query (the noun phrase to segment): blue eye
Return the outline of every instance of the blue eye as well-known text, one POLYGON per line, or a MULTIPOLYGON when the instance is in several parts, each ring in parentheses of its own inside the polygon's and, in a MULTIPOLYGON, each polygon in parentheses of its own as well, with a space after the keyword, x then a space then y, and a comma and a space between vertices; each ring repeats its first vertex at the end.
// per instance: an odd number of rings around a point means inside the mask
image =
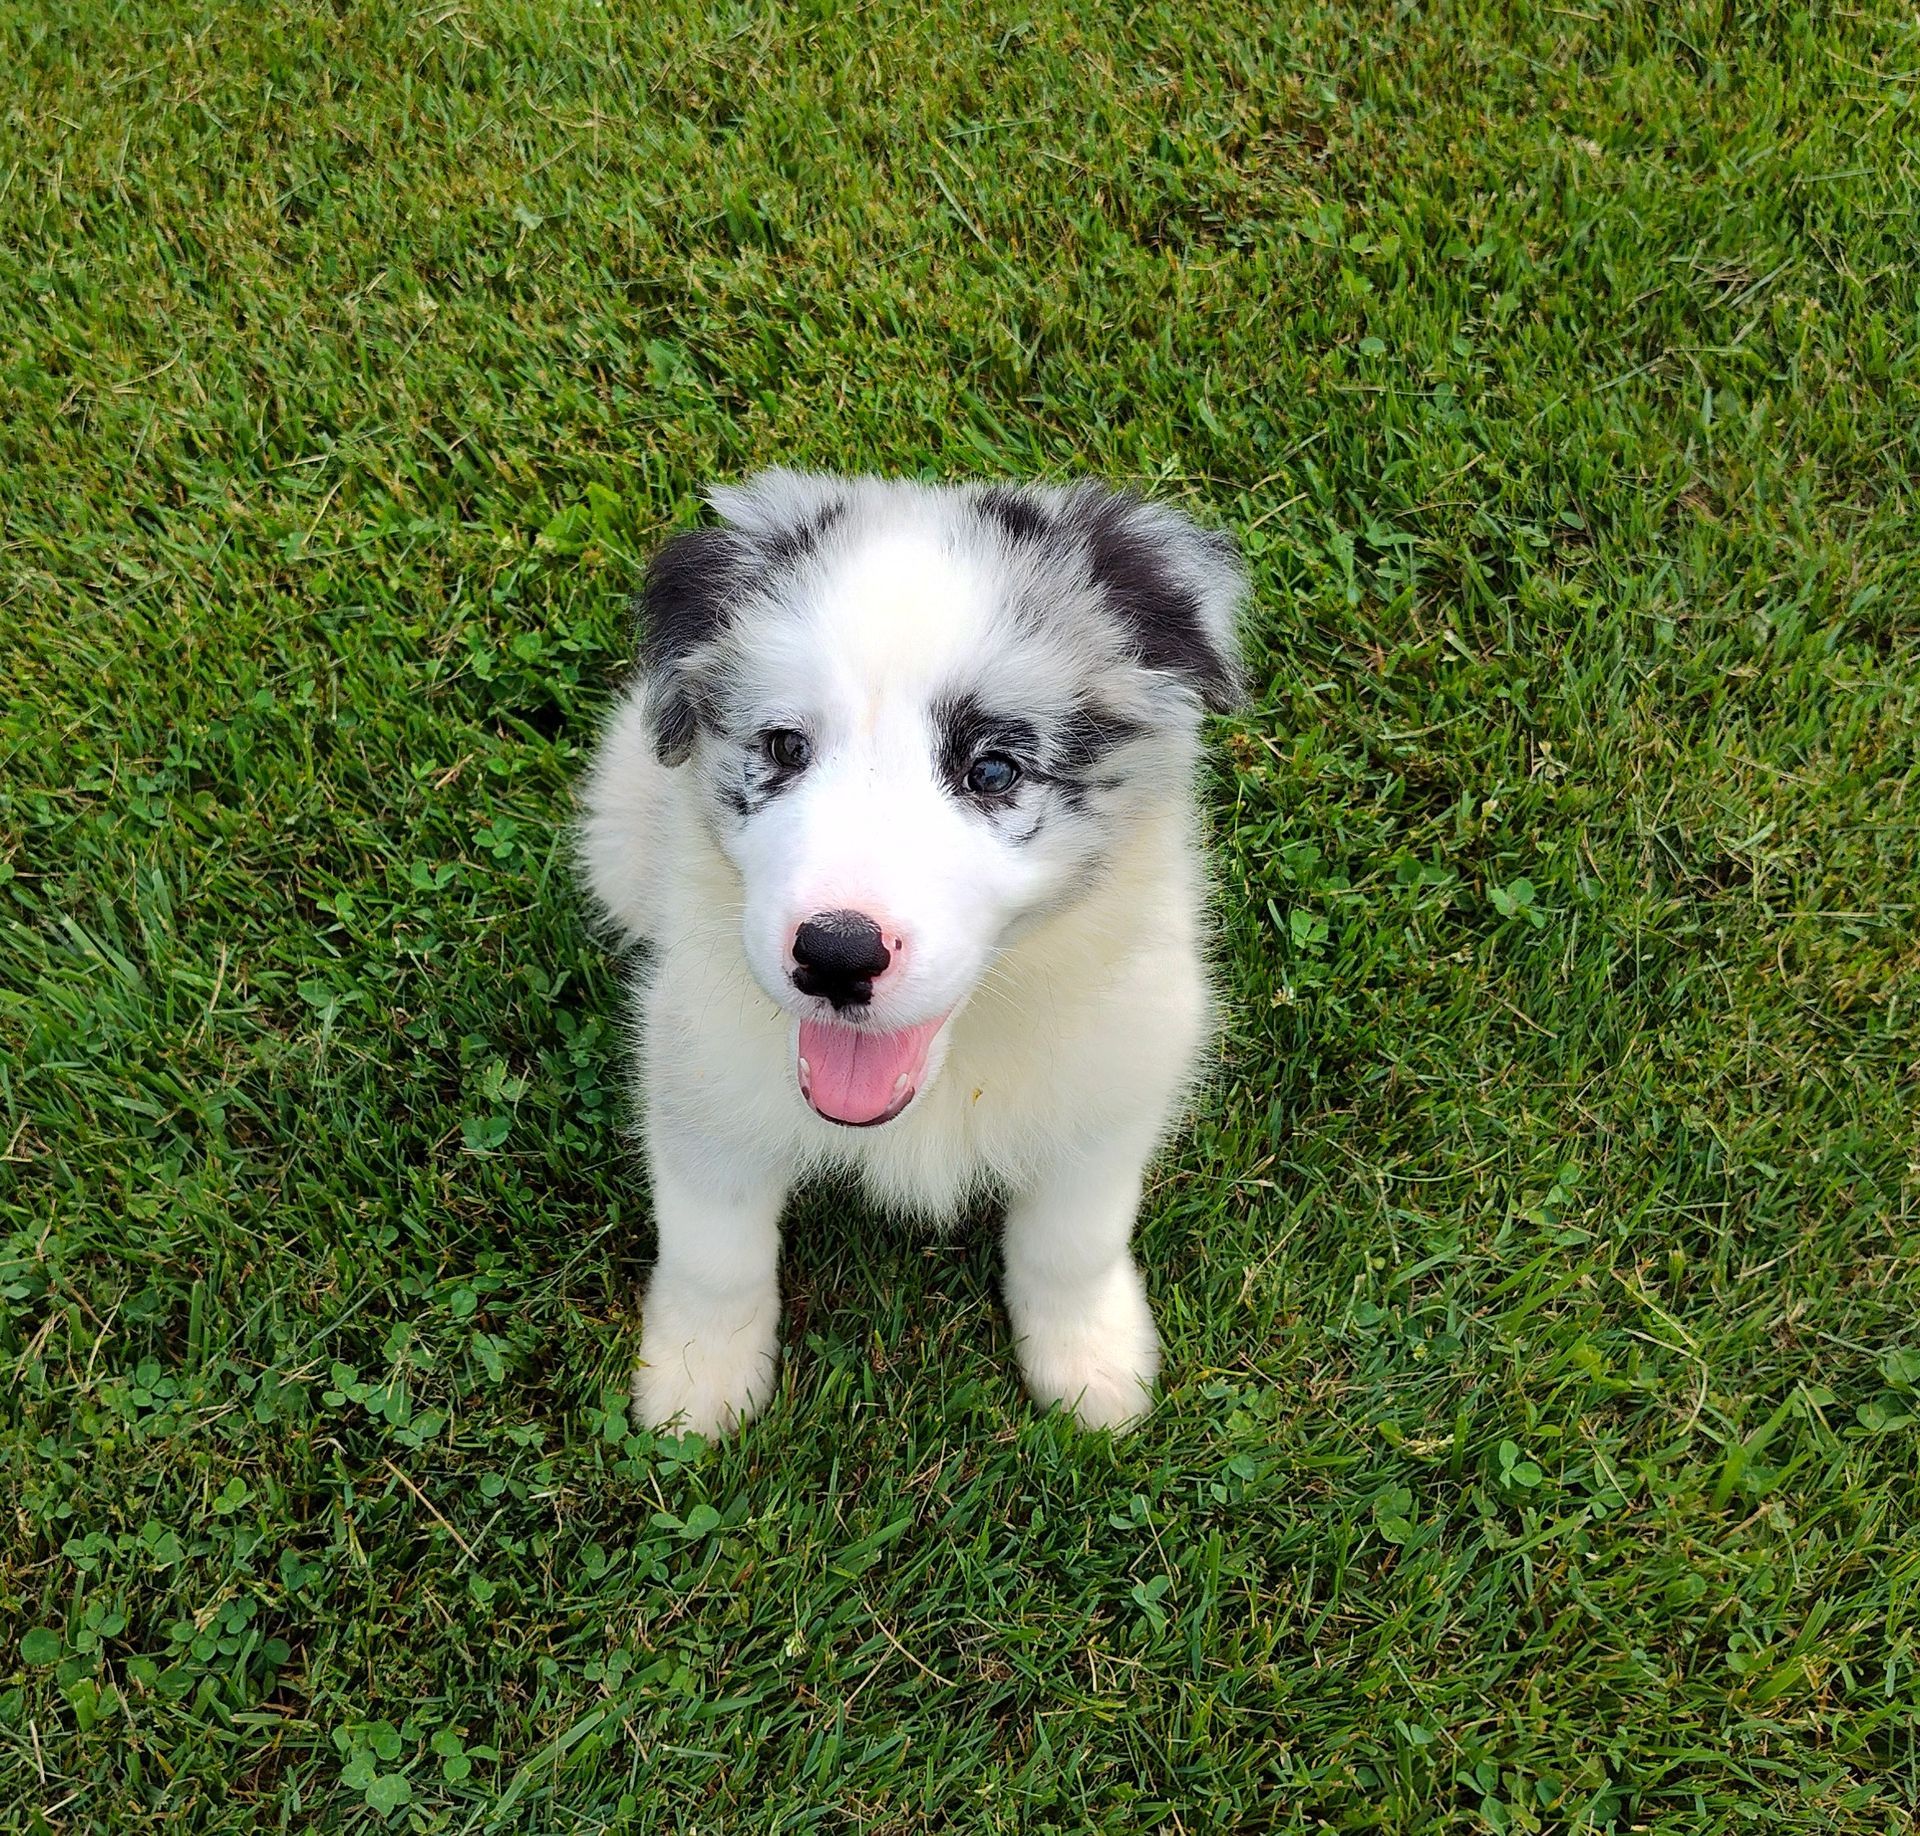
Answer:
POLYGON ((1017 763, 1003 755, 989 753, 977 759, 969 769, 965 782, 969 792, 978 796, 1001 796, 1010 792, 1019 781, 1021 773, 1017 763))
POLYGON ((804 734, 796 730, 782 729, 766 734, 765 745, 768 756, 773 763, 786 770, 795 771, 803 769, 811 760, 811 743, 804 734))

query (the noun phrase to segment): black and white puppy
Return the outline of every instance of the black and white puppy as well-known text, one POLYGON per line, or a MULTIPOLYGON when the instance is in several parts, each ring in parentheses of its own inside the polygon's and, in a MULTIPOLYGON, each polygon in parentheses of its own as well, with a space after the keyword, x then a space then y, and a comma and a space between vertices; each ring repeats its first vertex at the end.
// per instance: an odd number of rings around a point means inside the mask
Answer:
POLYGON ((812 1175, 851 1168, 879 1202, 944 1218, 984 1189, 1005 1199, 1005 1300, 1029 1390, 1092 1425, 1123 1425, 1149 1405, 1158 1340, 1129 1242, 1146 1168, 1180 1110, 1208 1031, 1203 868, 1192 782, 1204 710, 1229 706, 1240 678, 1235 626, 1244 580, 1234 545, 1172 511, 1090 483, 1066 487, 943 486, 770 471, 710 494, 722 522, 668 540, 645 579, 640 670, 607 724, 584 794, 583 869, 601 907, 646 952, 636 976, 635 1072, 659 1232, 633 1392, 640 1420, 712 1433, 743 1423, 771 1394, 779 1338, 778 1225, 789 1190, 812 1175))

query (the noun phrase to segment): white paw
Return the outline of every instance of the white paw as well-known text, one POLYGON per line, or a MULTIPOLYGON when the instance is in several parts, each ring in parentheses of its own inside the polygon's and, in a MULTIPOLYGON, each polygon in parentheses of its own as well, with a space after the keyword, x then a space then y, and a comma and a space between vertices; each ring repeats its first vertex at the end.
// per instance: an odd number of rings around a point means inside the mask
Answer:
POLYGON ((1124 1260, 1095 1288, 1076 1287, 1071 1293, 1032 1282, 1009 1286, 1008 1303, 1016 1337, 1017 1356, 1029 1390, 1038 1403, 1062 1405, 1083 1427, 1117 1429, 1130 1425, 1148 1411, 1160 1360, 1158 1337, 1137 1269, 1124 1260))
POLYGON ((752 1419, 773 1391, 780 1311, 777 1291, 721 1305, 690 1304, 686 1297, 661 1291, 657 1280, 645 1302, 639 1361, 632 1378, 635 1419, 641 1427, 673 1427, 711 1437, 726 1434, 752 1419))

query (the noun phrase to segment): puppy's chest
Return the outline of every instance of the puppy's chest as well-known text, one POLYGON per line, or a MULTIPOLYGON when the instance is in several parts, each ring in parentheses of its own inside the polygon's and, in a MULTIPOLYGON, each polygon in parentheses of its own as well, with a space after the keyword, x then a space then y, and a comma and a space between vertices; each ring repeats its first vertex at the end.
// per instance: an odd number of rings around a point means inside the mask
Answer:
POLYGON ((936 1081, 895 1122, 870 1130, 831 1129, 825 1144, 828 1160, 858 1174, 879 1201, 938 1220, 950 1216, 984 1194, 1004 1189, 1044 1154, 1043 1141, 1054 1130, 1048 1091, 1033 1085, 1029 1066, 1019 1059, 998 1061, 977 1052, 956 1050, 936 1081))

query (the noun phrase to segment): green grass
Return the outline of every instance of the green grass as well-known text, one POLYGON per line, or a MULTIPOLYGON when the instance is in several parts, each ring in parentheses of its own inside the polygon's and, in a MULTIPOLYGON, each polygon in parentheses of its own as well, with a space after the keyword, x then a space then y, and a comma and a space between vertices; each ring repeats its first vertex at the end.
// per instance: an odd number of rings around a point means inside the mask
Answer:
POLYGON ((1920 1800, 1920 566, 1920 33, 1907 6, 1223 7, 500 4, 414 8, 29 0, 0 14, 0 539, 3 553, 0 1277, 0 1804, 30 1830, 1904 1832, 1920 1800), (985 1225, 938 1244, 823 1193, 792 1221, 788 1353, 771 1413, 724 1447, 631 1434, 621 1409, 650 1237, 644 1179, 624 1146, 615 980, 569 885, 568 792, 625 653, 637 560, 709 479, 772 461, 898 472, 1129 478, 1239 530, 1255 562, 1256 703, 1214 749, 1227 1026, 1214 1093, 1154 1185, 1140 1234, 1169 1351, 1162 1407, 1119 1444, 1035 1416, 1016 1385, 985 1225))

